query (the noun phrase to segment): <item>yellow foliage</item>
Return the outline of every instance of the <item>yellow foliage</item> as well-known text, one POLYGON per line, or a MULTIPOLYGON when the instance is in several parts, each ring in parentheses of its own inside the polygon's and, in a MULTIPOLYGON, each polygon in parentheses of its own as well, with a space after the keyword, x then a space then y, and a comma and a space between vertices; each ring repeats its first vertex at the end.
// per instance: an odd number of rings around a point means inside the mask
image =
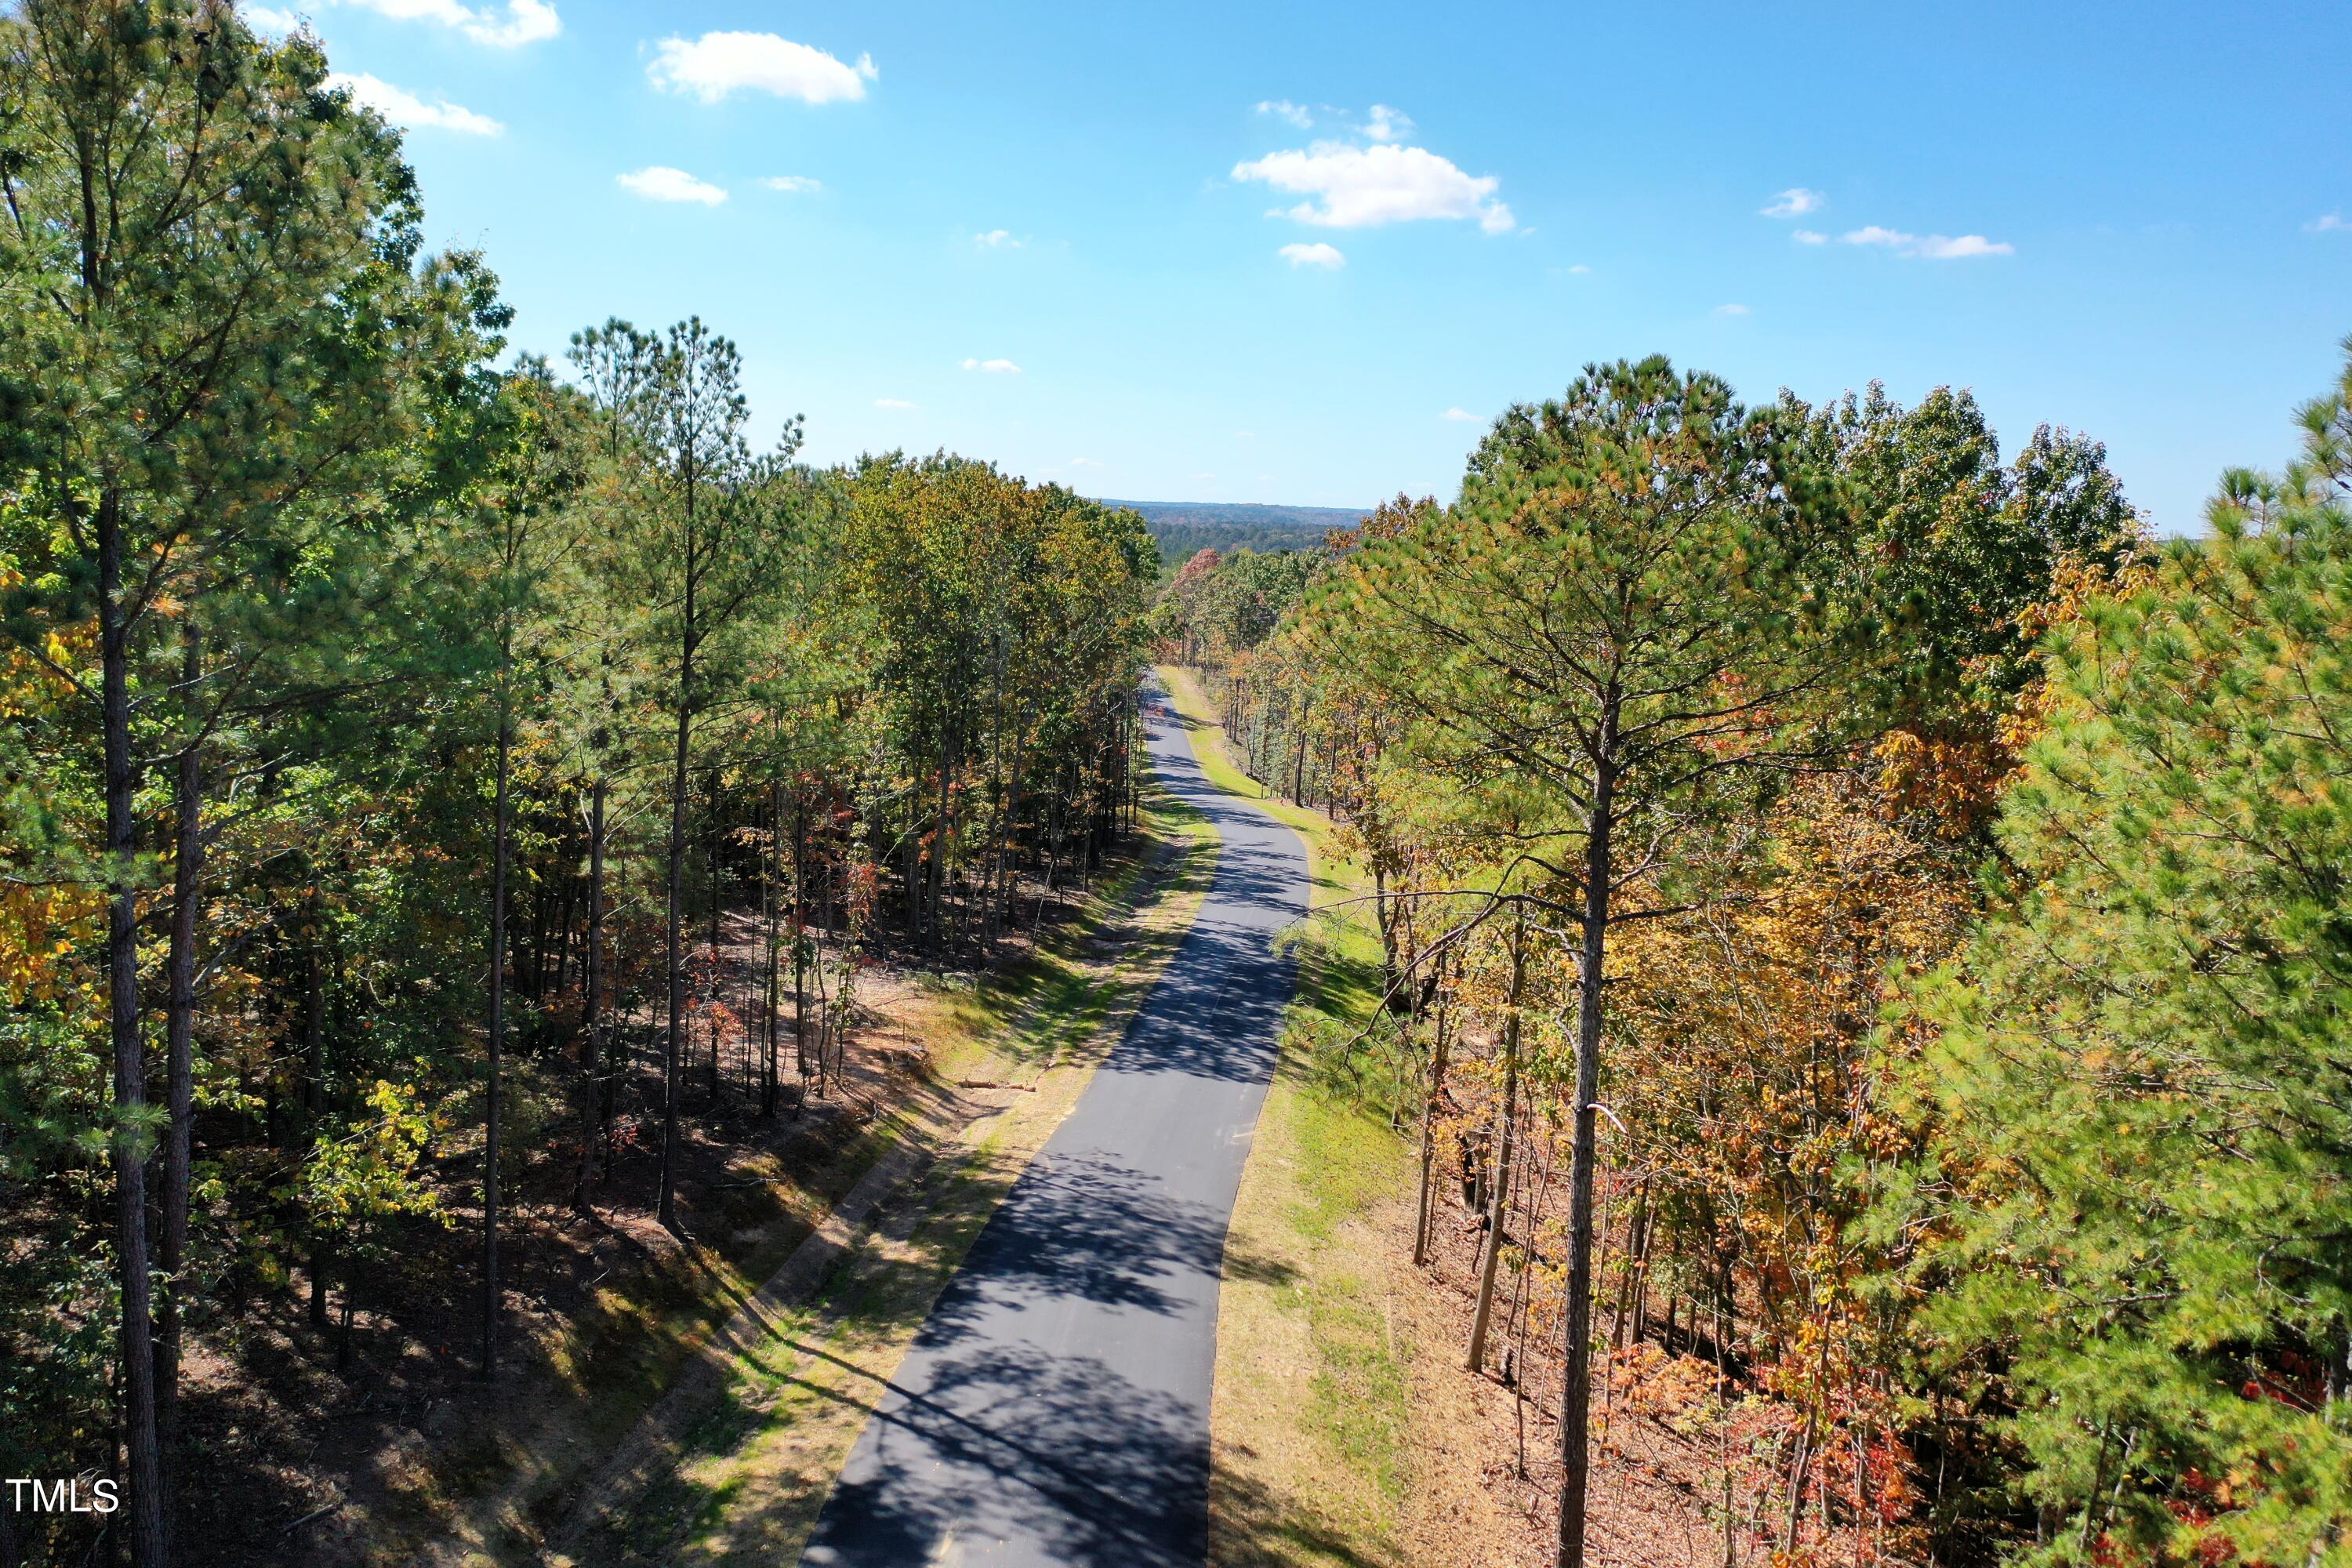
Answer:
POLYGON ((0 999, 12 1005, 32 1001, 55 1001, 64 993, 68 978, 68 960, 78 945, 95 941, 102 903, 95 889, 68 887, 46 887, 0 882, 0 999))

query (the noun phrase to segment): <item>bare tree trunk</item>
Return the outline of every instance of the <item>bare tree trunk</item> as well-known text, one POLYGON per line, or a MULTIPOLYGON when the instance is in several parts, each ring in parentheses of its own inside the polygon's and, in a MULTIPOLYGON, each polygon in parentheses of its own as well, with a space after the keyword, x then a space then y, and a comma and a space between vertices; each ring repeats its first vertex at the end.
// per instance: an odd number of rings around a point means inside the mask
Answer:
POLYGON ((1524 981, 1524 941, 1522 932, 1514 931, 1511 952, 1511 973, 1504 1022, 1505 1084, 1496 1127, 1496 1169, 1488 1199, 1487 1228, 1475 1314, 1465 1357, 1465 1369, 1475 1373, 1482 1369, 1484 1346, 1489 1325, 1499 1258, 1504 1243, 1511 1176, 1511 1163, 1520 1034, 1519 1006, 1524 981))
POLYGON ((1019 876, 1018 830, 1025 756, 1025 713, 1016 702, 1013 753, 1009 778, 1005 831, 1001 844, 998 879, 1001 908, 997 919, 998 924, 1017 923, 1017 893, 1019 876))
POLYGON ((793 989, 795 1014, 794 1034, 796 1070, 804 1089, 810 1073, 806 1023, 807 1017, 806 964, 809 946, 807 904, 805 895, 807 870, 805 809, 796 795, 794 819, 793 919, 793 989))
POLYGON ((335 1369, 338 1375, 348 1378, 352 1369, 354 1346, 353 1334, 355 1310, 355 1290, 359 1270, 347 1270, 341 1296, 340 1322, 335 1357, 335 1369))
MULTIPOLYGON (((202 887, 204 731, 190 735, 178 758, 174 785, 174 842, 172 921, 167 965, 166 1089, 169 1116, 163 1163, 163 1209, 159 1265, 166 1284, 157 1320, 155 1381, 158 1437, 164 1495, 163 1508, 167 1543, 176 1545, 177 1501, 183 1478, 183 1445, 177 1393, 188 1282, 184 1278, 192 1188, 193 1027, 195 1003, 196 933, 202 887)), ((193 584, 183 629, 181 684, 193 706, 205 671, 193 584)))
MULTIPOLYGON (((129 691, 129 628, 121 617, 121 501, 119 490, 108 489, 97 507, 98 585, 108 866, 108 931, 109 1016, 116 1111, 127 1121, 146 1105, 145 1062, 138 990, 136 870, 139 837, 129 691)), ((168 1562, 157 1418, 147 1226, 146 1163, 131 1126, 118 1124, 113 1140, 121 1293, 120 1327, 129 1489, 123 1522, 135 1568, 163 1568, 168 1562)))
POLYGON ((499 1170, 501 1128, 502 1058, 505 1036, 506 925, 511 811, 510 796, 512 724, 507 707, 509 694, 501 689, 495 787, 493 880, 490 924, 488 1070, 483 1187, 481 1375, 485 1380, 496 1377, 502 1292, 499 1279, 499 1170))
POLYGON ((1574 1140, 1571 1171, 1570 1261, 1562 1354, 1563 1394, 1559 1434, 1563 1470, 1557 1556, 1557 1568, 1580 1568, 1584 1555, 1588 1454, 1593 1184, 1597 1151, 1596 1106, 1602 1016, 1606 931, 1610 911, 1616 740, 1617 696, 1612 687, 1604 708, 1587 837, 1582 941, 1579 959, 1579 1000, 1574 1140))
MULTIPOLYGON (((301 931, 304 1019, 302 1039, 302 1109, 309 1133, 315 1142, 320 1134, 326 1106, 324 1055, 324 1012, 322 979, 320 961, 318 901, 314 886, 304 900, 301 931)), ((308 1322, 322 1330, 331 1324, 328 1296, 336 1252, 335 1236, 331 1228, 314 1225, 312 1237, 311 1290, 308 1307, 308 1322)), ((306 862, 306 874, 316 881, 316 862, 306 862)))
POLYGON ((1433 1049, 1430 1088, 1425 1100, 1421 1140, 1420 1175, 1413 1260, 1416 1267, 1425 1266, 1428 1259, 1428 1244, 1431 1227, 1435 1152, 1434 1131, 1438 1109, 1443 1100, 1451 1042, 1448 1026, 1450 1011, 1441 1000, 1437 1016, 1435 1039, 1433 1049))
POLYGON ((928 931, 933 956, 939 956, 944 938, 943 909, 946 887, 946 861, 950 837, 950 776, 954 762, 954 740, 951 730, 943 725, 940 759, 937 820, 930 860, 930 886, 928 931))
POLYGON ((1305 765, 1308 749, 1308 734, 1305 724, 1308 705, 1306 700, 1302 699, 1297 719, 1298 732, 1290 796, 1294 802, 1302 805, 1306 805, 1304 795, 1305 765))
POLYGON ((775 883, 782 855, 782 784, 772 784, 768 838, 762 864, 762 910, 765 941, 762 1074, 760 1111, 763 1118, 773 1118, 777 1109, 779 1031, 778 1025, 780 967, 778 949, 779 903, 775 883))
POLYGON ((719 1000, 721 990, 720 951, 721 946, 719 778, 712 773, 707 792, 709 810, 708 857, 710 903, 708 928, 709 975, 705 992, 705 1010, 709 1024, 709 1053, 706 1067, 707 1099, 715 1108, 720 1093, 719 1051, 720 1046, 719 1000))
POLYGON ((604 1012, 602 994, 605 984, 604 954, 605 815, 608 784, 601 775, 593 785, 590 808, 587 920, 583 959, 583 994, 579 1065, 582 1077, 581 1149, 572 1199, 575 1212, 589 1213, 588 1184, 595 1168, 595 1152, 600 1147, 608 1150, 612 1101, 609 1081, 602 1086, 604 1012))
MULTIPOLYGON (((1626 1245, 1616 1302, 1612 1314, 1612 1350, 1622 1350, 1628 1342, 1627 1329, 1636 1296, 1636 1284, 1646 1263, 1646 1234, 1649 1208, 1649 1179, 1645 1176, 1636 1193, 1633 1214, 1629 1219, 1626 1245)), ((1638 1342, 1641 1328, 1637 1318, 1631 1322, 1633 1342, 1638 1342)))
MULTIPOLYGON (((674 1233, 677 1227, 675 1191, 679 1152, 679 1081, 685 1014, 686 988, 682 926, 682 876, 685 853, 691 710, 686 690, 690 680, 692 655, 690 639, 683 654, 681 690, 672 769, 672 810, 667 848, 666 931, 667 1029, 665 1046, 663 1115, 664 1122, 657 1206, 658 1223, 674 1233)), ((693 581, 688 576, 687 615, 690 626, 693 613, 693 581)))

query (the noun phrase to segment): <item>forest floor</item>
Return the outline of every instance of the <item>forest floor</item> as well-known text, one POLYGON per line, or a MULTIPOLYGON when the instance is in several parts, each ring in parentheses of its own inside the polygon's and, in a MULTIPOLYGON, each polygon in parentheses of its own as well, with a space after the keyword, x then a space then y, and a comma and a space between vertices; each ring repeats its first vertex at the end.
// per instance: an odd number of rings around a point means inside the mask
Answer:
MULTIPOLYGON (((568 1205, 577 1145, 564 1115, 571 1069, 562 1050, 513 1061, 503 1238, 506 1352, 496 1383, 478 1378, 480 1138, 452 1137, 434 1155, 450 1227, 420 1222, 353 1274, 352 1366, 335 1371, 336 1329, 306 1319, 302 1279, 232 1281, 246 1299, 217 1305, 237 1337, 197 1337, 190 1368, 187 1559, 193 1565, 540 1563, 585 1541, 582 1562, 683 1561, 682 1536, 732 1495, 724 1483, 631 1489, 630 1457, 706 1452, 746 1405, 724 1368, 752 1367, 746 1321, 840 1304, 854 1280, 835 1264, 898 1189, 928 1194, 889 1214, 933 1214, 930 1265, 941 1279, 1049 1121, 1059 1114, 1188 920, 1213 854, 1205 826, 1161 798, 1147 805, 1145 827, 1088 891, 1045 900, 1035 941, 1009 942, 986 969, 934 970, 890 959, 861 971, 844 1080, 793 1112, 761 1119, 748 1069, 764 947, 755 913, 731 914, 719 941, 722 1093, 707 1103, 699 1070, 688 1073, 677 1237, 652 1217, 658 1123, 647 1113, 584 1217, 568 1205)), ((929 1297, 908 1287, 846 1310, 866 1354, 913 1332, 929 1297)), ((657 1036, 644 1013, 633 1032, 635 1108, 658 1104, 657 1036)), ((846 1407, 814 1394, 804 1460, 814 1477, 846 1407)))
MULTIPOLYGON (((1212 1568, 1540 1568, 1556 1561, 1559 1363, 1557 1326, 1527 1313, 1477 1375, 1462 1368, 1474 1305, 1480 1221, 1444 1183, 1435 1193, 1430 1263, 1412 1264, 1418 1171, 1412 1134, 1394 1128, 1295 1029, 1288 1032, 1236 1205, 1230 1247, 1238 1256, 1283 1258, 1290 1271, 1279 1281, 1231 1274, 1223 1285, 1213 1426, 1212 1568), (1497 1375, 1507 1350, 1513 1381, 1497 1375)), ((1586 1561, 1597 1568, 1763 1568, 1773 1557, 1725 1439, 1731 1415, 1709 1395, 1711 1366, 1643 1343, 1597 1375, 1586 1561), (1722 1500, 1727 1468, 1735 1473, 1732 1535, 1727 1543, 1722 1500)), ((1259 804, 1301 833, 1308 847, 1314 915, 1302 937, 1298 1018, 1357 1028, 1379 1002, 1379 943, 1363 897, 1370 879, 1340 854, 1329 816, 1272 796, 1238 766, 1200 684, 1180 669, 1161 668, 1211 780, 1259 804)))

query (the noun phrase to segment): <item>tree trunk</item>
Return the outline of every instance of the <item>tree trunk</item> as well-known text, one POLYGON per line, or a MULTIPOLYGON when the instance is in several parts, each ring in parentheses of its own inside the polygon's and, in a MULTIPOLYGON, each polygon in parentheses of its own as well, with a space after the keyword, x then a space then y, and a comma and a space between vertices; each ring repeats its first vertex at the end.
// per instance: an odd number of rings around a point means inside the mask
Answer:
POLYGON ((334 1368, 338 1375, 348 1378, 352 1370, 354 1347, 353 1335, 355 1310, 355 1289, 359 1270, 348 1270, 342 1291, 334 1368))
MULTIPOLYGON (((136 865, 139 843, 129 691, 129 631, 120 604, 123 549, 121 493, 110 488, 97 507, 98 584, 108 866, 108 931, 109 1016, 117 1116, 134 1117, 146 1103, 144 1053, 138 988, 136 865)), ((162 1568, 168 1559, 158 1435, 147 1225, 146 1163, 131 1126, 118 1123, 113 1140, 121 1296, 120 1326, 129 1488, 122 1521, 135 1568, 162 1568)))
MULTIPOLYGON (((204 842, 203 826, 204 732, 201 725, 184 745, 177 761, 173 803, 174 843, 172 921, 167 965, 166 1089, 169 1115, 163 1166, 163 1209, 159 1265, 167 1283, 158 1316, 155 1349, 158 1443, 164 1491, 163 1506, 167 1540, 175 1537, 183 1461, 178 1388, 187 1283, 184 1278, 192 1185, 193 1026, 195 1001, 195 954, 204 842)), ((203 676, 202 647, 192 584, 183 633, 182 687, 192 705, 203 676)))
POLYGON ((929 924, 930 948, 935 957, 940 954, 943 940, 943 908, 946 882, 946 860, 949 844, 950 800, 950 778, 955 758, 954 738, 951 730, 943 730, 940 761, 937 824, 931 856, 929 924))
POLYGON ((512 725, 507 708, 509 694, 502 689, 497 746, 494 816, 493 879, 490 921, 488 1069, 483 1190, 481 1375, 485 1380, 496 1377, 501 1300, 499 1249, 499 1163, 500 1152, 502 1070, 505 1023, 506 926, 510 826, 510 786, 512 725))
POLYGON ((318 868, 315 860, 305 860, 305 869, 312 884, 304 896, 302 922, 304 1022, 303 1030, 303 1100, 311 1136, 315 1140, 326 1110, 324 983, 320 950, 321 944, 320 906, 316 884, 318 868))
POLYGON ((1297 721, 1298 731, 1290 796, 1294 803, 1305 805, 1305 765, 1308 749, 1308 735, 1305 723, 1308 704, 1303 698, 1297 721))
MULTIPOLYGON (((314 860, 305 859, 304 869, 313 885, 305 896, 301 928, 303 1011, 302 1056, 302 1118, 314 1149, 320 1135, 326 1108, 324 1062, 324 1016, 322 980, 319 954, 319 920, 315 881, 319 871, 314 860)), ((311 1291, 307 1318, 312 1326, 323 1329, 330 1325, 328 1293, 336 1248, 332 1230, 314 1225, 312 1237, 311 1291)))
POLYGON ((577 1213, 589 1213, 587 1189, 599 1147, 608 1149, 613 1100, 608 1089, 600 1093, 602 994, 604 984, 604 822, 608 784, 601 775, 593 784, 591 796, 587 921, 583 958, 583 994, 578 1064, 582 1077, 581 1149, 571 1205, 577 1213))
POLYGON ((1612 1313, 1612 1351, 1623 1349, 1627 1343, 1627 1328, 1631 1320, 1633 1343, 1640 1339, 1640 1323, 1631 1318, 1637 1281, 1646 1258, 1646 1235, 1650 1184, 1645 1176, 1636 1194, 1633 1214, 1630 1219, 1616 1303, 1612 1313))
POLYGON ((1524 934, 1515 931, 1511 952, 1511 971, 1504 1027, 1505 1083, 1496 1135, 1496 1167, 1488 1200, 1487 1230, 1475 1314, 1465 1357, 1465 1369, 1475 1373, 1482 1369, 1484 1346, 1489 1325, 1500 1252, 1504 1245, 1511 1177, 1511 1162, 1520 1033, 1520 1005, 1524 976, 1524 934))
POLYGON ((804 1089, 810 1074, 806 1024, 807 1012, 806 963, 808 950, 808 915, 805 893, 807 868, 805 807, 797 794, 795 797, 793 899, 794 1034, 796 1070, 804 1089))
POLYGON ((761 1110, 762 1118, 773 1118, 777 1109, 778 1081, 780 960, 778 951, 780 906, 775 884, 782 856, 782 785, 772 784, 766 852, 762 864, 762 909, 765 942, 764 1032, 761 1110))
POLYGON ((1417 1268, 1427 1264, 1428 1245, 1432 1218, 1434 1158, 1434 1127, 1438 1108, 1443 1099, 1451 1043, 1448 1029, 1448 1011, 1441 1002, 1433 1052, 1430 1087, 1425 1100, 1422 1131, 1419 1188, 1413 1261, 1417 1268))
POLYGON ((331 1235, 326 1228, 314 1226, 311 1237, 311 1250, 310 1268, 310 1291, 306 1311, 307 1321, 310 1326, 322 1329, 330 1325, 329 1290, 334 1256, 331 1235))
POLYGON ((1612 689, 1604 709, 1588 831, 1582 939, 1579 960, 1579 1002, 1568 1296, 1563 1339, 1563 1388, 1560 1431, 1563 1472, 1557 1557, 1558 1568, 1580 1568, 1584 1556, 1588 1452, 1593 1183, 1596 1156, 1596 1106, 1602 1015, 1606 928, 1609 920, 1613 797, 1615 788, 1617 698, 1612 689))
POLYGON ((693 661, 694 578, 688 573, 685 610, 688 630, 681 650, 681 679, 672 773, 672 809, 667 847, 666 926, 667 1024, 664 1068, 663 1136, 657 1209, 658 1223, 674 1233, 677 1227, 675 1190, 679 1153, 679 1082, 686 998, 681 908, 691 718, 690 685, 693 661))
POLYGON ((708 853, 709 881, 709 910, 708 933, 708 979, 704 1005, 709 1024, 709 1047, 706 1068, 706 1098, 715 1107, 719 1098, 720 1081, 719 1067, 720 1032, 719 1017, 721 919, 720 898, 720 844, 719 779, 715 773, 709 778, 708 795, 709 815, 708 853))

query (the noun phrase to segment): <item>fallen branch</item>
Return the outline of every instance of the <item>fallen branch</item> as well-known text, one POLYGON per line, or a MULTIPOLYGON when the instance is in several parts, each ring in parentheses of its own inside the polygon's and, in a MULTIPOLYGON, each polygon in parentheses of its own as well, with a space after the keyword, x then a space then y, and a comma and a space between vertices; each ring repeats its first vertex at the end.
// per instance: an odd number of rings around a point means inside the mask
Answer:
POLYGON ((339 1496, 328 1503, 293 1521, 282 1528, 280 1535, 289 1535, 305 1525, 341 1509, 346 1500, 343 1497, 339 1496))

